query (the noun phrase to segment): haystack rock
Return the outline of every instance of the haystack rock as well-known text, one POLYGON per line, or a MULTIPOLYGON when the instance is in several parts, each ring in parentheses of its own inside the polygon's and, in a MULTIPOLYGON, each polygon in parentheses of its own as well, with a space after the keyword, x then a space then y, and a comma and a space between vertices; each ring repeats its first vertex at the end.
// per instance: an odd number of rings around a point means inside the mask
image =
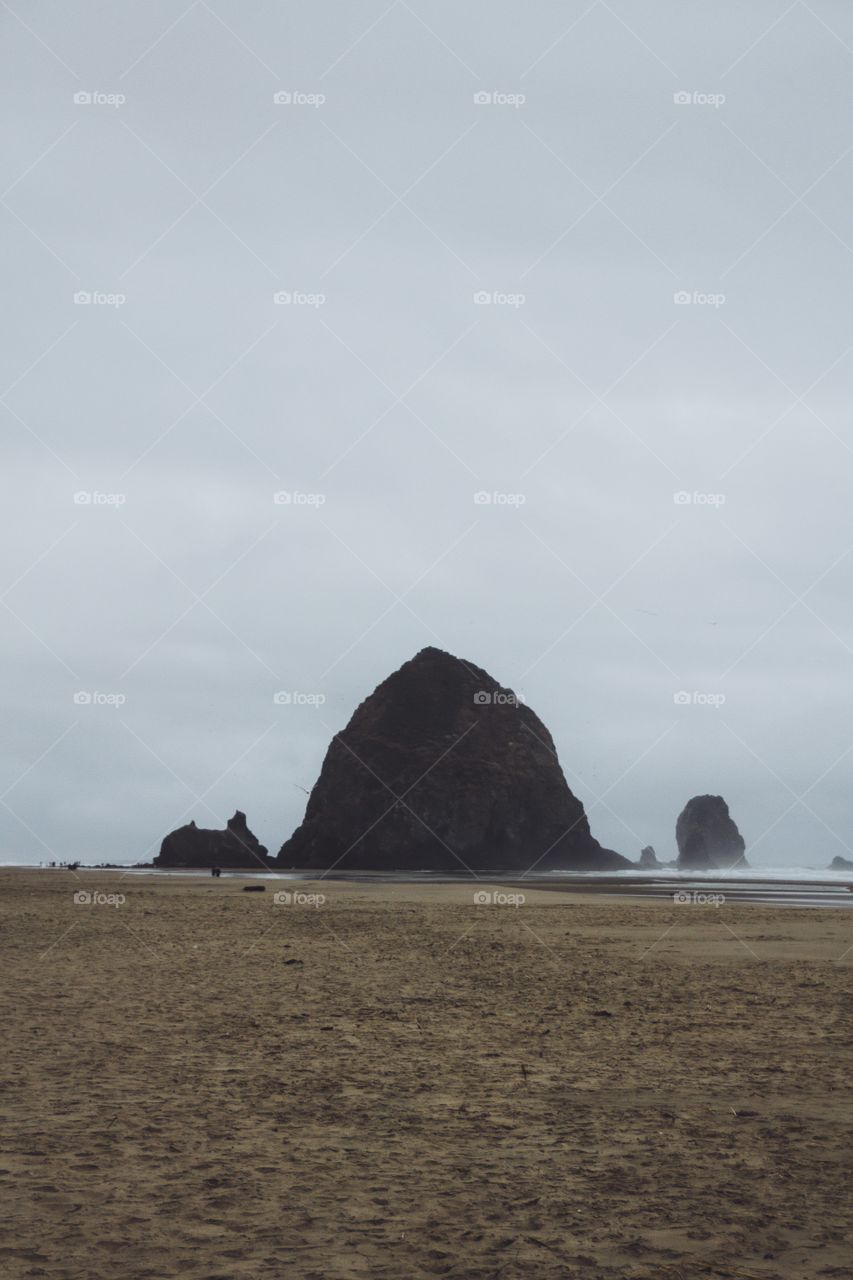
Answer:
POLYGON ((833 859, 828 869, 842 871, 853 870, 853 860, 847 859, 841 856, 836 856, 833 859))
POLYGON ((212 867, 262 869, 268 865, 267 850, 247 827, 246 815, 238 810, 228 822, 225 830, 199 828, 192 822, 172 832, 164 838, 158 857, 154 859, 154 866, 204 868, 212 867))
POLYGON ((547 729, 532 711, 482 669, 429 646, 391 675, 358 707, 346 728, 333 739, 310 797, 303 822, 278 853, 278 867, 464 873, 468 871, 539 872, 561 868, 607 870, 633 865, 592 838, 582 803, 569 790, 547 729))
POLYGON ((744 856, 745 843, 729 813, 728 806, 721 796, 704 795, 691 798, 677 819, 676 838, 679 854, 676 866, 683 870, 709 870, 728 869, 735 866, 743 868, 748 865, 744 856))

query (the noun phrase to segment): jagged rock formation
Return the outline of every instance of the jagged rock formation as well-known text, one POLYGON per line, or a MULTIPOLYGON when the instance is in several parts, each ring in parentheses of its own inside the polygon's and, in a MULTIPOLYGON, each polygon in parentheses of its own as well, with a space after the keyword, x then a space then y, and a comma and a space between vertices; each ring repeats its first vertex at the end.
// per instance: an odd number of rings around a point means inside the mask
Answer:
POLYGON ((640 869, 650 869, 661 868, 664 864, 658 860, 654 847, 650 846, 646 846, 641 851, 639 862, 640 869))
POLYGON ((836 856, 833 859, 828 869, 832 870, 849 871, 853 871, 853 860, 847 859, 841 856, 836 856))
POLYGON ((304 821, 278 853, 278 867, 404 871, 427 870, 456 873, 489 871, 538 872, 556 868, 610 870, 633 865, 617 853, 602 848, 591 835, 583 806, 571 793, 558 762, 550 734, 535 714, 483 670, 433 647, 422 650, 388 678, 358 707, 346 728, 333 739, 308 802, 304 821))
POLYGON ((246 815, 238 810, 228 822, 225 830, 197 828, 194 821, 172 832, 164 838, 159 854, 153 865, 159 867, 209 868, 215 866, 230 868, 263 869, 268 865, 267 850, 247 827, 246 815))
POLYGON ((676 836, 678 851, 677 867, 682 870, 708 870, 727 869, 737 866, 742 868, 748 865, 744 856, 745 843, 729 813, 728 806, 721 796, 704 795, 691 798, 677 819, 676 836))

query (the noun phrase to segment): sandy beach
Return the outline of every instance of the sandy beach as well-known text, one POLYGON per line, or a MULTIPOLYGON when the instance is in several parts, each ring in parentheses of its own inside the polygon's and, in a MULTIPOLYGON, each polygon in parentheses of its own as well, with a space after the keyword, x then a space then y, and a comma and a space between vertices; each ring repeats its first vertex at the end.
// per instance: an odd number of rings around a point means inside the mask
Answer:
POLYGON ((851 1275, 849 1031, 853 917, 846 911, 648 901, 481 884, 492 901, 476 903, 471 885, 277 884, 247 894, 240 879, 121 876, 121 872, 0 872, 3 936, 4 1124, 0 1269, 4 1276, 117 1280, 347 1277, 565 1280, 838 1279, 851 1275))

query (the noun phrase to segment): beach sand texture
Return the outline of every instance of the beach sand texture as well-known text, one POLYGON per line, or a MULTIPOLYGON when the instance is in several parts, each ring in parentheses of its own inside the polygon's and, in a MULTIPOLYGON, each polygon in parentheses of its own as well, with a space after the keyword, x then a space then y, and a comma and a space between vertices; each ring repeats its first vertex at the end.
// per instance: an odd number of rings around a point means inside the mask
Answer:
POLYGON ((0 873, 3 950, 4 1099, 0 1273, 6 1277, 68 1277, 82 1280, 415 1278, 572 1280, 840 1279, 852 1276, 850 1062, 853 913, 764 907, 677 906, 529 890, 524 905, 475 905, 470 887, 268 883, 264 893, 243 893, 242 881, 8 871, 0 873), (325 894, 323 905, 274 903, 276 890, 325 894), (120 906, 72 901, 80 890, 126 896, 120 906))

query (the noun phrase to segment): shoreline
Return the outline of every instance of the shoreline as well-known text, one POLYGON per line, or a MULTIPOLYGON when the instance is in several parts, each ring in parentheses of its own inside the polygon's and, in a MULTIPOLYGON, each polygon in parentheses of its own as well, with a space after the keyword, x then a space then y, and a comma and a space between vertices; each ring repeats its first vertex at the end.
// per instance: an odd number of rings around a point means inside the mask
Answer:
MULTIPOLYGON (((633 868, 620 871, 552 871, 536 874, 496 869, 454 873, 427 870, 397 871, 360 869, 323 871, 317 868, 275 868, 229 867, 222 865, 222 875, 241 875, 273 878, 330 879, 355 882, 361 880, 380 882, 462 883, 484 881, 540 883, 624 883, 629 876, 632 883, 677 882, 681 880, 724 881, 731 883, 756 883, 848 885, 853 889, 853 869, 833 871, 827 868, 790 868, 790 875, 785 867, 750 868, 748 874, 719 870, 683 870, 667 867, 657 869, 633 868), (809 875, 797 875, 808 870, 809 875)), ((139 863, 75 863, 74 871, 114 871, 139 874, 209 876, 211 868, 187 866, 162 867, 139 863)), ((69 864, 51 866, 22 863, 0 863, 0 872, 40 872, 73 870, 69 864)))
POLYGON ((180 884, 205 885, 224 890, 238 882, 268 882, 274 893, 276 885, 332 886, 384 890, 458 890, 460 902, 484 892, 558 895, 579 902, 609 901, 647 905, 769 906, 840 910, 853 909, 853 881, 849 877, 828 879, 769 878, 756 875, 729 877, 725 873, 653 872, 619 873, 573 873, 526 877, 502 873, 453 876, 441 873, 331 872, 325 875, 309 870, 280 872, 245 869, 223 869, 219 878, 213 878, 207 869, 178 868, 78 866, 68 879, 69 867, 0 867, 0 886, 5 877, 54 874, 70 887, 96 875, 108 883, 180 884))

